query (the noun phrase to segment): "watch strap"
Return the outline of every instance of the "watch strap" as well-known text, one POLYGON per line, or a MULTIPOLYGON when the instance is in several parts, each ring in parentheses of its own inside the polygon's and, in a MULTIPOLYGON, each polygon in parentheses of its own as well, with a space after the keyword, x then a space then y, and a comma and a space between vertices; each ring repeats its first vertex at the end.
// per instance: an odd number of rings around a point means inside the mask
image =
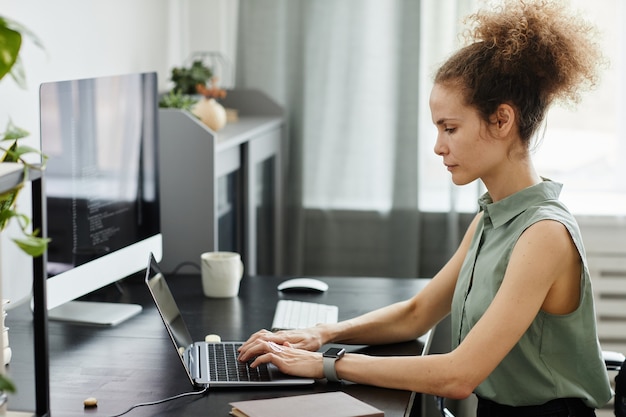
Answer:
POLYGON ((334 357, 323 357, 323 367, 324 375, 327 380, 331 382, 341 382, 341 380, 337 375, 335 367, 335 364, 338 358, 334 357))

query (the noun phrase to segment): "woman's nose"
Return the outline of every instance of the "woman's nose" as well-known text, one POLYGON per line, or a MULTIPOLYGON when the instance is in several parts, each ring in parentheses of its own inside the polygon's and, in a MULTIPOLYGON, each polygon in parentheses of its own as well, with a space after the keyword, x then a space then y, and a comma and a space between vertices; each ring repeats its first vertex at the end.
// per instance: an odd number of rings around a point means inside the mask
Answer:
POLYGON ((438 134, 436 140, 434 147, 434 150, 435 154, 440 156, 444 155, 447 151, 447 147, 444 142, 446 142, 440 137, 443 135, 438 134))

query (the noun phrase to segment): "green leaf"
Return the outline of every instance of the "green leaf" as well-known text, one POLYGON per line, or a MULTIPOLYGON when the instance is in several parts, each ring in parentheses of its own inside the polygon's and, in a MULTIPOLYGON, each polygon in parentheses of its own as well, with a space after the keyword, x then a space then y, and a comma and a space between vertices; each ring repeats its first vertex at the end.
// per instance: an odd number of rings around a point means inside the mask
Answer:
POLYGON ((39 48, 44 49, 43 44, 39 38, 34 33, 24 26, 17 22, 5 17, 0 17, 0 80, 8 73, 9 73, 19 87, 26 89, 26 74, 19 55, 23 39, 26 38, 39 48))
POLYGON ((41 40, 36 34, 20 23, 14 20, 5 17, 1 17, 0 19, 8 28, 16 31, 20 33, 29 40, 36 46, 43 50, 44 48, 43 42, 41 40))
POLYGON ((42 255, 47 249, 48 244, 51 240, 48 238, 44 238, 28 235, 24 238, 17 238, 13 239, 13 240, 19 248, 27 254, 33 257, 38 257, 42 255))
POLYGON ((41 154, 40 150, 37 149, 30 146, 25 145, 21 145, 16 148, 14 152, 17 157, 20 158, 24 155, 30 153, 41 154))
POLYGON ((16 141, 7 149, 6 149, 4 153, 0 159, 0 162, 17 162, 18 160, 15 156, 15 151, 17 147, 17 141, 16 141))
POLYGON ((29 132, 19 127, 15 126, 11 120, 9 120, 3 134, 2 141, 15 140, 21 139, 29 136, 29 132))
POLYGON ((188 67, 172 68, 170 80, 175 84, 173 90, 178 91, 183 94, 187 94, 191 95, 196 94, 196 84, 206 85, 213 75, 211 68, 205 66, 201 60, 196 60, 188 67))
POLYGON ((191 110, 198 100, 194 97, 190 95, 184 94, 178 90, 172 90, 167 94, 162 96, 159 102, 159 108, 176 108, 180 109, 191 110))
POLYGON ((0 19, 0 80, 8 73, 9 73, 17 60, 22 42, 22 35, 17 31, 10 28, 6 19, 0 19))
POLYGON ((9 220, 15 218, 18 222, 24 236, 23 238, 16 238, 12 239, 17 246, 24 252, 30 256, 35 257, 41 256, 47 249, 50 238, 43 238, 39 236, 40 230, 35 230, 31 233, 27 233, 26 229, 30 224, 30 220, 28 216, 24 214, 16 212, 13 208, 18 189, 13 196, 9 192, 0 196, 0 230, 3 230, 9 220))
POLYGON ((0 231, 5 228, 10 219, 17 216, 17 213, 13 209, 18 194, 17 190, 13 190, 0 196, 0 231))
POLYGON ((16 392, 16 388, 12 381, 9 379, 4 375, 0 375, 0 389, 1 391, 13 393, 16 392))
POLYGON ((25 89, 27 88, 26 75, 20 56, 18 56, 16 60, 11 69, 10 73, 11 77, 20 88, 25 89))

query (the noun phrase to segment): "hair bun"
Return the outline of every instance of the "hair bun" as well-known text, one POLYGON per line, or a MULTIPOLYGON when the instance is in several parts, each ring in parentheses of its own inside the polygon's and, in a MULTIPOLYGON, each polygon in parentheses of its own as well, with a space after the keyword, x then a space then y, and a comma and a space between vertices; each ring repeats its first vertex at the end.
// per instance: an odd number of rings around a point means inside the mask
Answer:
POLYGON ((535 80, 551 102, 555 99, 578 102, 580 91, 594 86, 597 81, 596 66, 601 60, 600 49, 595 42, 596 29, 579 15, 568 13, 563 1, 551 0, 524 1, 520 0, 505 0, 494 7, 486 8, 470 16, 465 20, 472 25, 465 35, 469 41, 482 43, 492 54, 490 65, 505 74, 527 73, 530 78, 535 80))
POLYGON ((460 87, 464 96, 465 104, 474 106, 487 121, 500 104, 505 103, 515 106, 518 116, 518 128, 521 139, 528 143, 544 118, 548 108, 555 101, 578 102, 583 91, 596 85, 598 65, 603 62, 601 50, 597 44, 595 28, 578 15, 568 14, 561 0, 504 0, 496 6, 487 7, 465 19, 470 25, 464 35, 469 44, 456 52, 439 68, 435 76, 435 83, 450 83, 460 87))

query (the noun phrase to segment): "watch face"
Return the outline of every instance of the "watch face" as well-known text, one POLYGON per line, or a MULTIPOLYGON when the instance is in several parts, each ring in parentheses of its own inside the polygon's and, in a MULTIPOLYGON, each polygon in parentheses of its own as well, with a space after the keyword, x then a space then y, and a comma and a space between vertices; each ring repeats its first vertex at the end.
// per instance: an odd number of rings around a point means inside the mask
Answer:
POLYGON ((334 348, 330 348, 324 352, 323 356, 326 357, 340 357, 345 353, 345 349, 341 348, 333 347, 334 348))

